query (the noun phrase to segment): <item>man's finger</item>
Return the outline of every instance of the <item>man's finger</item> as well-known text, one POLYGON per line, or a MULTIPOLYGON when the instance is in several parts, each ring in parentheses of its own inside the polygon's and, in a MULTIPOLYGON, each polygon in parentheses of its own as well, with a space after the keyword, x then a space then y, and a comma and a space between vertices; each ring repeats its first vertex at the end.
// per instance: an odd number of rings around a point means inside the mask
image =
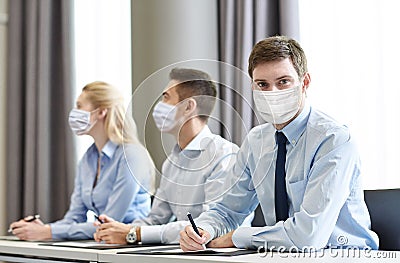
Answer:
MULTIPOLYGON (((194 240, 189 236, 188 236, 187 232, 183 231, 181 231, 181 239, 180 243, 183 244, 183 247, 188 250, 203 250, 201 243, 199 243, 194 240)), ((197 235, 196 232, 195 234, 197 235)))
POLYGON ((190 251, 190 250, 186 245, 186 243, 182 242, 180 242, 180 248, 184 251, 190 251))
POLYGON ((199 232, 201 236, 198 235, 191 226, 187 226, 185 229, 188 236, 194 240, 197 243, 202 245, 202 249, 205 249, 205 245, 202 244, 204 244, 210 239, 209 236, 208 232, 204 231, 200 229, 199 228, 199 232))
POLYGON ((105 236, 105 237, 101 239, 107 244, 112 244, 112 238, 109 236, 105 236))
POLYGON ((112 218, 107 216, 107 215, 102 214, 98 217, 105 223, 109 223, 114 221, 112 218))
POLYGON ((107 233, 104 232, 106 231, 100 231, 96 233, 97 237, 101 240, 105 240, 106 236, 107 238, 107 233))
POLYGON ((102 230, 108 229, 112 227, 113 227, 113 223, 111 222, 107 223, 107 222, 102 224, 98 227, 102 230))
POLYGON ((97 233, 94 233, 93 235, 94 239, 96 242, 100 242, 102 240, 98 237, 97 233))

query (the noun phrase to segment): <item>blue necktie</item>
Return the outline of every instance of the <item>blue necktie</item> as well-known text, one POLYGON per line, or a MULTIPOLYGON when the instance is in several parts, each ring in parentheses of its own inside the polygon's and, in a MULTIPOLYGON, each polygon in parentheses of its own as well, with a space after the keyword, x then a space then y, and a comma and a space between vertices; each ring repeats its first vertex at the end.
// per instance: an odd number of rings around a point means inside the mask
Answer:
POLYGON ((275 204, 276 222, 281 221, 285 221, 288 217, 288 204, 285 179, 286 174, 285 170, 286 154, 286 145, 287 139, 285 135, 281 132, 277 132, 276 135, 277 139, 278 149, 276 164, 275 177, 275 204))

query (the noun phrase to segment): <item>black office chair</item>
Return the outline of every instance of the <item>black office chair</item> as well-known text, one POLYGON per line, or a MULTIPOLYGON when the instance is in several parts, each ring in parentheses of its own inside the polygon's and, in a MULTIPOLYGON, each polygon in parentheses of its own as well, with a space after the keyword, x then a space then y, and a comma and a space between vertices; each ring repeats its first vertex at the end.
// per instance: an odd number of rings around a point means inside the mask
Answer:
POLYGON ((364 198, 370 214, 371 220, 371 229, 377 233, 379 237, 379 250, 400 250, 400 210, 399 206, 400 200, 400 189, 384 189, 380 190, 364 190, 364 198))
MULTIPOLYGON (((371 228, 379 235, 379 250, 400 250, 400 189, 384 189, 380 190, 364 190, 364 198, 370 214, 371 222, 371 228)), ((253 227, 265 226, 265 221, 260 206, 258 206, 255 211, 255 216, 252 222, 253 227)))
POLYGON ((264 218, 260 205, 258 205, 254 212, 254 217, 251 224, 252 227, 262 227, 266 225, 265 222, 264 218))

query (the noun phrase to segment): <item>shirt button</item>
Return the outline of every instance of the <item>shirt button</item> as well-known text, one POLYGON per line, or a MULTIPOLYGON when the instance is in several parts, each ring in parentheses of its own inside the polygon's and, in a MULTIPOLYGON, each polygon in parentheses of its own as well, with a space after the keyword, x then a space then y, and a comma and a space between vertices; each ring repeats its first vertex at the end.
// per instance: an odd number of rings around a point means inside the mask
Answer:
POLYGON ((296 140, 292 140, 292 144, 295 144, 296 142, 296 140))

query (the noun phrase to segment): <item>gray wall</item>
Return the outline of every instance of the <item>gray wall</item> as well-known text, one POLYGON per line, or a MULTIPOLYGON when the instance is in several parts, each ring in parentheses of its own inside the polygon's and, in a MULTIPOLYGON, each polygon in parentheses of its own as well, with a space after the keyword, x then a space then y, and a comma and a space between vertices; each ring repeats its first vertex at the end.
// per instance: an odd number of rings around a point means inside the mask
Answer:
POLYGON ((4 235, 8 224, 5 220, 6 210, 6 206, 5 179, 6 170, 5 165, 5 159, 6 155, 5 150, 5 127, 6 105, 6 96, 5 92, 6 78, 6 52, 7 44, 6 46, 7 18, 7 0, 0 0, 0 234, 4 235))
MULTIPOLYGON (((132 36, 133 86, 135 90, 133 98, 133 114, 137 123, 139 135, 145 143, 159 169, 175 140, 171 137, 165 137, 161 143, 160 133, 154 125, 151 115, 152 106, 168 82, 168 75, 170 68, 160 71, 159 70, 172 64, 186 60, 201 59, 217 59, 217 8, 215 0, 171 0, 167 1, 159 0, 132 0, 132 36), (141 83, 147 78, 146 83, 141 83), (165 146, 164 150, 161 145, 165 146)), ((208 66, 200 62, 200 70, 208 66)), ((190 67, 185 64, 180 67, 190 67)))

